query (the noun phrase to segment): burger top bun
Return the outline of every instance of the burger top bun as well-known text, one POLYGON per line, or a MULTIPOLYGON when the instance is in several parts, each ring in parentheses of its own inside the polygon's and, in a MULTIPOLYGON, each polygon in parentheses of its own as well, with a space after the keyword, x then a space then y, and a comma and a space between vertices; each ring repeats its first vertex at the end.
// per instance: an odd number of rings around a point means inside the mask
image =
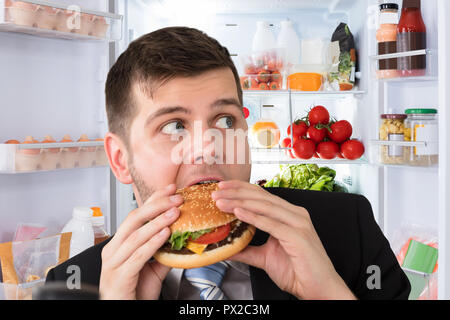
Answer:
POLYGON ((179 231, 183 232, 187 231, 192 232, 225 225, 237 219, 235 215, 221 211, 216 207, 215 202, 211 197, 211 193, 216 190, 218 190, 218 183, 211 183, 209 184, 194 185, 177 191, 177 194, 181 194, 184 198, 184 202, 182 206, 180 206, 180 215, 177 221, 170 226, 171 232, 179 231))

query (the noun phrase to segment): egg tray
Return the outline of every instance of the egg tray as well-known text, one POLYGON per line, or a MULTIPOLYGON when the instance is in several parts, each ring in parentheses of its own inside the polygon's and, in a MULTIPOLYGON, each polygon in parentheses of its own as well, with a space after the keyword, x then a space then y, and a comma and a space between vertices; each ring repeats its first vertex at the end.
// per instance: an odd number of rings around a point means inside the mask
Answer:
POLYGON ((122 26, 123 16, 104 12, 100 12, 83 9, 77 6, 71 6, 44 1, 34 0, 0 0, 0 30, 26 33, 30 34, 70 39, 115 40, 120 40, 122 36, 122 26))
POLYGON ((103 142, 81 142, 77 143, 53 143, 25 145, 9 144, 0 144, 0 173, 18 173, 25 172, 48 171, 62 169, 87 168, 91 167, 108 166, 108 161, 103 146, 103 142))

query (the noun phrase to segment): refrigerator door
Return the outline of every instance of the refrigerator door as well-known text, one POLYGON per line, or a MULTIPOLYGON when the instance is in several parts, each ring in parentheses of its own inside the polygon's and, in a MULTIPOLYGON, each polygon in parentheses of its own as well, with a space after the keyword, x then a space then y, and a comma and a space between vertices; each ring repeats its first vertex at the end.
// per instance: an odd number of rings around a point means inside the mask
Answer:
MULTIPOLYGON (((105 41, 93 41, 67 40, 54 37, 2 31, 0 35, 0 94, 1 98, 0 135, 0 143, 13 139, 23 141, 27 135, 41 141, 50 133, 58 142, 68 133, 75 142, 84 134, 91 138, 102 138, 107 130, 104 102, 104 88, 109 62, 109 44, 105 41)), ((57 234, 70 219, 75 206, 101 207, 109 227, 110 219, 110 169, 105 166, 99 168, 71 169, 46 172, 7 174, 0 174, 0 242, 11 241, 18 223, 36 223, 47 226, 49 234, 57 234)), ((60 4, 72 4, 91 10, 105 12, 109 10, 107 1, 97 1, 79 0, 77 1, 59 1, 60 4)))

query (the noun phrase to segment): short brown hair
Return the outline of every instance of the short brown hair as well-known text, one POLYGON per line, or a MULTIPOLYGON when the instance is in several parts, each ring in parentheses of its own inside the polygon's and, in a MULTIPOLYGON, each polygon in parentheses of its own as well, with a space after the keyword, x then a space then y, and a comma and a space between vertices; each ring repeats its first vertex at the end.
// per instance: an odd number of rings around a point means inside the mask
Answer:
POLYGON ((239 101, 243 105, 242 90, 239 75, 227 49, 216 40, 199 30, 186 27, 169 27, 147 34, 132 42, 127 49, 119 58, 109 72, 105 87, 106 102, 109 130, 123 138, 128 143, 128 129, 137 112, 137 108, 133 102, 132 87, 136 82, 141 85, 142 90, 151 97, 153 93, 159 86, 176 77, 186 77, 198 75, 204 72, 220 68, 230 68, 233 72, 238 90, 239 101))

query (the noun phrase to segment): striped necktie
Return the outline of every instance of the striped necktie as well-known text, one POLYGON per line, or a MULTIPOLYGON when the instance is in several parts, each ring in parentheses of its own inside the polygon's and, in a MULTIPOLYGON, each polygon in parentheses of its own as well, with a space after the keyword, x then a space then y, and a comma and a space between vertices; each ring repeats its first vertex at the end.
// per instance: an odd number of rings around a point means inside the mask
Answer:
POLYGON ((228 300, 220 288, 221 283, 229 265, 223 261, 212 265, 199 268, 189 269, 185 269, 184 274, 185 278, 194 286, 200 290, 200 296, 201 300, 228 300))

